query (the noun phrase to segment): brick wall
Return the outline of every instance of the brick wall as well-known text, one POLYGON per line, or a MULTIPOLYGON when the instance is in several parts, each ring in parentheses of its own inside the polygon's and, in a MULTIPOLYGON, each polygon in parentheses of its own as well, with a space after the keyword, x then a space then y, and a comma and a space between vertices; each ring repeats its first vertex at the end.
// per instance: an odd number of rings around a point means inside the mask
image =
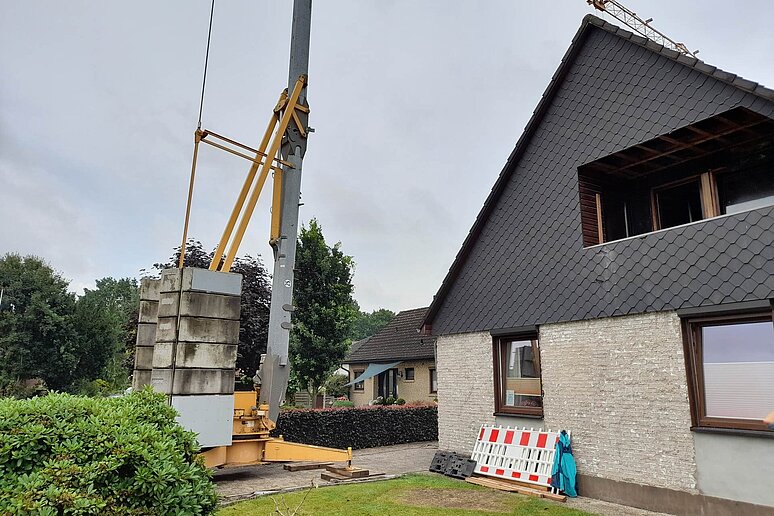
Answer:
POLYGON ((437 341, 438 391, 439 448, 443 450, 451 450, 463 453, 470 453, 480 426, 483 422, 494 423, 492 341, 488 332, 440 336, 437 341))
POLYGON ((540 338, 544 401, 545 427, 572 429, 575 456, 579 473, 610 479, 690 491, 696 488, 696 470, 690 416, 680 323, 674 311, 546 325, 540 326, 540 338))
MULTIPOLYGON (((545 325, 540 327, 540 337, 545 419, 526 426, 570 429, 573 435, 573 445, 579 473, 610 479, 694 492, 696 488, 696 469, 679 317, 673 311, 545 325)), ((470 453, 479 425, 485 422, 494 423, 493 365, 489 332, 439 336, 437 346, 439 393, 439 448, 470 453)), ((524 421, 511 418, 499 418, 505 424, 523 425, 524 421)))
POLYGON ((398 378, 398 396, 406 400, 407 403, 416 402, 426 402, 434 400, 437 395, 430 392, 430 368, 434 368, 436 364, 431 360, 423 361, 408 361, 400 363, 398 366, 399 371, 403 376, 398 378), (415 375, 415 379, 411 381, 406 380, 405 369, 414 367, 415 375))
MULTIPOLYGON (((436 366, 432 360, 406 361, 399 364, 397 368, 402 377, 398 377, 397 391, 398 397, 402 398, 408 403, 433 401, 437 395, 430 392, 430 374, 429 370, 436 366), (411 381, 406 381, 405 372, 406 367, 413 367, 415 371, 415 379, 411 381)), ((376 376, 364 381, 364 391, 354 391, 354 386, 350 387, 350 400, 354 402, 356 406, 366 405, 378 396, 378 384, 376 376)), ((345 364, 345 367, 354 372, 364 372, 368 364, 345 364)))
MULTIPOLYGON (((349 396, 351 401, 357 406, 367 405, 372 400, 376 397, 375 392, 375 387, 376 383, 374 378, 369 378, 363 382, 364 384, 364 389, 360 391, 354 389, 354 385, 349 387, 350 391, 349 396)), ((367 364, 345 364, 344 367, 351 371, 350 377, 350 381, 352 380, 361 373, 365 371, 367 364)))

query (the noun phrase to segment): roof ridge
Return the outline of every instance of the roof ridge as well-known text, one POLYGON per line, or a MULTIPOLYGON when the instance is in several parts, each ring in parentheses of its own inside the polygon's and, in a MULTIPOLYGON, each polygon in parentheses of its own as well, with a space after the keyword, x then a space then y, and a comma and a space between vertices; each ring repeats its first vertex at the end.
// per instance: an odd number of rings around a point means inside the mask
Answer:
POLYGON ((709 64, 696 57, 692 57, 669 48, 645 37, 591 14, 586 14, 583 19, 583 24, 592 25, 661 55, 697 70, 718 80, 732 85, 743 90, 763 97, 769 100, 774 100, 774 90, 754 81, 747 79, 709 64))

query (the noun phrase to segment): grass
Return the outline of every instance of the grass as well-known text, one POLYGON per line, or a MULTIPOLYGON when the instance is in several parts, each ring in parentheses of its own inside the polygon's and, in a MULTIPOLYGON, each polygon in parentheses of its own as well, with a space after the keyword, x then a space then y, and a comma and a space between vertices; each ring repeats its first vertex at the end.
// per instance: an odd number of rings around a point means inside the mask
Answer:
POLYGON ((290 515, 302 503, 298 515, 326 515, 337 516, 399 514, 403 516, 424 515, 464 516, 505 514, 514 515, 577 516, 589 514, 584 512, 567 508, 561 504, 532 497, 498 491, 437 475, 427 474, 412 474, 393 480, 346 485, 293 492, 282 495, 266 496, 224 507, 218 512, 218 516, 265 515, 277 514, 276 508, 280 506, 281 514, 290 515))

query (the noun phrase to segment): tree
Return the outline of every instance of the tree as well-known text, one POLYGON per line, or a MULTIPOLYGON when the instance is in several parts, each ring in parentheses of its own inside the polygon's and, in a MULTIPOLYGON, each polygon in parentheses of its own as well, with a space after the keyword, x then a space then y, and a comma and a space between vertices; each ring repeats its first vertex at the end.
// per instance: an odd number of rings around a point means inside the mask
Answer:
POLYGON ((327 378, 342 362, 349 348, 351 327, 357 311, 357 305, 352 296, 353 289, 352 278, 353 259, 342 252, 340 242, 331 247, 326 244, 321 227, 316 219, 312 219, 308 227, 302 226, 297 244, 294 304, 297 308, 291 333, 290 350, 293 368, 302 387, 307 389, 314 399, 327 378))
POLYGON ((68 283, 41 259, 33 256, 22 257, 17 254, 7 254, 0 259, 0 287, 4 290, 0 314, 0 382, 0 390, 6 390, 11 386, 35 378, 43 379, 48 387, 61 390, 67 388, 78 374, 80 340, 74 326, 75 296, 67 291, 68 283))
POLYGON ((136 280, 131 278, 116 279, 107 277, 96 281, 96 290, 85 289, 84 294, 76 300, 75 325, 81 341, 79 367, 82 377, 78 390, 90 394, 96 394, 100 390, 111 392, 119 391, 127 386, 132 365, 127 363, 127 352, 133 349, 136 335, 137 309, 139 302, 139 289, 136 280), (103 381, 102 389, 94 389, 82 383, 85 380, 99 379, 103 381))
POLYGON ((357 341, 376 334, 384 328, 394 317, 395 313, 387 309, 381 308, 370 313, 359 311, 352 326, 350 337, 352 341, 357 341))
MULTIPOLYGON (((268 337, 268 325, 271 294, 271 285, 268 273, 260 258, 248 255, 234 260, 231 271, 243 275, 240 314, 240 337, 236 367, 242 370, 243 374, 252 377, 258 369, 261 354, 265 353, 268 337)), ((184 263, 186 267, 208 268, 215 253, 205 251, 201 242, 191 239, 187 242, 184 263)), ((155 263, 152 268, 159 270, 178 266, 181 248, 177 247, 167 263, 155 263)))
POLYGON ((69 284, 40 258, 9 253, 0 259, 0 285, 4 290, 0 314, 0 392, 24 394, 24 383, 33 379, 42 379, 48 388, 56 390, 77 391, 95 395, 94 381, 99 381, 103 391, 114 392, 127 385, 129 371, 123 366, 126 344, 136 320, 130 315, 138 301, 136 280, 105 278, 97 281, 97 289, 85 289, 84 295, 78 298, 68 291, 69 284))

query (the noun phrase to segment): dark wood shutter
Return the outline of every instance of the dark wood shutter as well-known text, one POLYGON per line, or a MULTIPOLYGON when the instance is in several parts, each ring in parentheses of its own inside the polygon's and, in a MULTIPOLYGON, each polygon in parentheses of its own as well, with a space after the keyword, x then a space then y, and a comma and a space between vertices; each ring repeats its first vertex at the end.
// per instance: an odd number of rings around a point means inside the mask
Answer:
POLYGON ((602 191, 602 187, 600 183, 580 173, 579 178, 579 191, 583 241, 584 247, 600 244, 604 241, 603 230, 601 226, 601 204, 600 200, 602 191))

